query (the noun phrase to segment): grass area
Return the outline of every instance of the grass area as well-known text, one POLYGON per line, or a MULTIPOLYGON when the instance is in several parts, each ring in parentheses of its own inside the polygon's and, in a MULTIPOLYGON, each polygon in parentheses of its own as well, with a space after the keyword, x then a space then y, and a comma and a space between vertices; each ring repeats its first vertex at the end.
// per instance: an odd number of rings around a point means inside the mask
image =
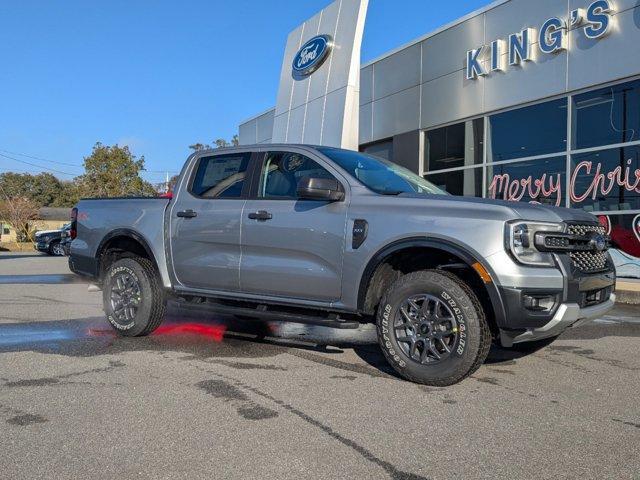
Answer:
POLYGON ((4 251, 15 252, 29 252, 34 251, 34 244, 30 242, 20 242, 22 243, 14 242, 2 242, 0 245, 0 252, 4 251))

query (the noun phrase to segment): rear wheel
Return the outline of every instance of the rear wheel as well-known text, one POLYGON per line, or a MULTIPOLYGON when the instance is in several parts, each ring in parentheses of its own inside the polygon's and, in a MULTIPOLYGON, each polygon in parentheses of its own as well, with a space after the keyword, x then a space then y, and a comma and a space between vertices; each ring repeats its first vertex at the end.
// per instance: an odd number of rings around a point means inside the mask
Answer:
POLYGON ((148 259, 139 257, 119 259, 109 267, 104 278, 103 293, 103 304, 106 315, 113 328, 125 336, 144 336, 155 330, 162 322, 166 308, 166 297, 158 275, 153 265, 148 259))
POLYGON ((419 383, 436 386, 447 386, 459 382, 477 370, 487 357, 491 343, 491 334, 481 306, 473 291, 456 276, 442 271, 428 270, 407 274, 395 282, 383 296, 378 310, 377 325, 378 340, 385 356, 394 369, 404 378, 419 383))

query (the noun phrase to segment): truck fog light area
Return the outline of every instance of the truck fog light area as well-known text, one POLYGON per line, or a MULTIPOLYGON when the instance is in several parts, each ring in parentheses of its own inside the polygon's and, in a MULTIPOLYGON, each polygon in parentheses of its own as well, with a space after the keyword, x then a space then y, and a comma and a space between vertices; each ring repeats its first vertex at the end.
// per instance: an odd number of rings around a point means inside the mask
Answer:
POLYGON ((523 294, 523 304, 524 308, 531 311, 540 312, 547 312, 552 310, 556 302, 556 295, 533 295, 523 294))

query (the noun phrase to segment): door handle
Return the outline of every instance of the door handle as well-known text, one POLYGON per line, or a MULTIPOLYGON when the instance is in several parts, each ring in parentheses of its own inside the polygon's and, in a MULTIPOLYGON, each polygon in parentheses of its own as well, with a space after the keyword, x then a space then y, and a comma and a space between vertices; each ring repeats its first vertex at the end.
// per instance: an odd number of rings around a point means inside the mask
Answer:
POLYGON ((197 216, 197 212, 194 211, 190 209, 187 210, 179 211, 176 213, 177 217, 188 218, 193 218, 197 216))
POLYGON ((268 212, 263 210, 259 210, 259 211, 252 213, 248 213, 248 218, 256 220, 263 221, 269 220, 273 218, 272 214, 268 212))

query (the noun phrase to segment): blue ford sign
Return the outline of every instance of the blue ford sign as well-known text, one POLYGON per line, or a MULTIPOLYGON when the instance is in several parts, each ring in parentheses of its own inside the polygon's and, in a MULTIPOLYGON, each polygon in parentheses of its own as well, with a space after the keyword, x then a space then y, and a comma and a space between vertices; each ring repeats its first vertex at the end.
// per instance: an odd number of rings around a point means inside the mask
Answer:
POLYGON ((330 53, 332 45, 331 40, 331 36, 327 35, 320 35, 310 39, 301 47, 294 57, 292 65, 292 71, 294 78, 299 79, 309 75, 319 68, 330 53))

